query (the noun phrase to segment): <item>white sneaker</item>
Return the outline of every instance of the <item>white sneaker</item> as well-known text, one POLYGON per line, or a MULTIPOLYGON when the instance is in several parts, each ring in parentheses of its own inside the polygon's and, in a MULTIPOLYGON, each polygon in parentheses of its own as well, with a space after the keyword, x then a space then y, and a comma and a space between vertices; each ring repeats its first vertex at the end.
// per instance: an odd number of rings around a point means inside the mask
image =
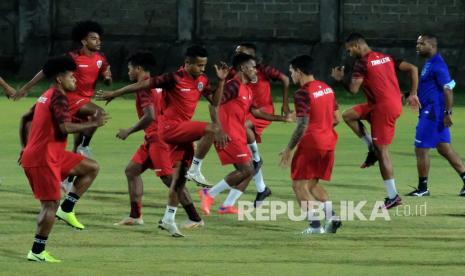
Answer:
POLYGON ((332 216, 328 221, 327 220, 324 227, 325 233, 336 233, 338 228, 340 228, 342 225, 341 219, 340 218, 336 216, 332 216))
POLYGON ((113 224, 116 225, 127 225, 131 226, 136 225, 144 225, 144 221, 143 221, 142 217, 137 218, 127 217, 116 223, 113 224))
POLYGON ((203 220, 199 221, 200 222, 193 221, 189 219, 187 219, 185 223, 184 222, 181 228, 186 229, 193 229, 203 227, 205 224, 203 220))
POLYGON ((73 185, 73 182, 71 182, 67 179, 69 178, 67 176, 61 183, 61 188, 63 192, 65 195, 68 194, 71 189, 73 185))
POLYGON ((206 188, 211 188, 212 186, 205 178, 200 171, 196 171, 188 170, 185 176, 186 178, 187 179, 196 183, 197 185, 198 186, 206 188))
POLYGON ((306 235, 320 234, 324 234, 325 233, 325 229, 324 231, 323 227, 315 228, 309 227, 305 229, 301 232, 301 234, 306 235))
POLYGON ((184 237, 184 235, 179 231, 175 222, 165 222, 162 220, 160 220, 158 226, 160 229, 168 231, 172 236, 173 237, 184 237))
POLYGON ((80 154, 88 158, 89 158, 93 155, 92 154, 91 150, 89 146, 84 147, 80 145, 77 148, 76 152, 79 154, 80 154))

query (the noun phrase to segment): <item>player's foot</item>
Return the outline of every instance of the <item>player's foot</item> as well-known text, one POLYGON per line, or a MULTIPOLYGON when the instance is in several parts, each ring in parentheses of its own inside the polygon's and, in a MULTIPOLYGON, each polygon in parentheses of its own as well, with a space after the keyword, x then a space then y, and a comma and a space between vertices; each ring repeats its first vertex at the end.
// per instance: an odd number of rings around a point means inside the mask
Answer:
POLYGON ((426 196, 430 196, 430 193, 428 189, 424 190, 421 190, 416 188, 411 192, 404 195, 408 196, 421 197, 426 196))
POLYGON ((194 182, 199 186, 205 188, 211 188, 212 186, 205 178, 202 174, 203 173, 189 170, 185 175, 186 179, 194 182))
POLYGON ((64 194, 68 194, 71 189, 72 185, 73 187, 73 182, 71 182, 67 179, 69 178, 67 176, 61 183, 61 188, 64 194))
POLYGON ((27 256, 27 259, 30 261, 44 262, 53 263, 58 263, 62 261, 58 259, 57 259, 50 255, 47 251, 43 250, 41 253, 37 254, 30 251, 29 252, 27 256))
POLYGON ((171 235, 173 237, 184 237, 184 235, 179 231, 175 222, 165 222, 162 220, 160 220, 159 223, 158 227, 163 230, 168 231, 171 235))
POLYGON ((217 213, 220 214, 238 214, 238 209, 233 206, 222 206, 218 209, 217 213))
POLYGON ((199 191, 199 195, 201 200, 201 209, 204 214, 208 216, 210 214, 210 210, 212 205, 214 202, 214 198, 208 194, 208 189, 204 188, 199 191))
POLYGON ((257 163, 257 161, 253 161, 253 167, 256 175, 258 173, 263 164, 263 160, 261 157, 260 159, 257 163))
POLYGON ((325 231, 323 227, 321 227, 317 228, 309 227, 305 229, 301 232, 301 234, 306 235, 323 234, 325 233, 325 231))
POLYGON ((370 150, 368 153, 366 158, 364 162, 360 167, 363 168, 367 168, 374 165, 378 160, 378 158, 376 156, 375 152, 370 150))
POLYGON ((62 210, 60 205, 56 213, 56 217, 61 220, 65 222, 72 227, 76 228, 77 229, 82 230, 86 227, 78 221, 76 217, 74 212, 71 212, 67 213, 62 210))
POLYGON ((80 145, 79 145, 76 150, 77 153, 89 158, 92 157, 92 153, 90 147, 88 146, 84 147, 80 145))
POLYGON ((402 201, 399 195, 395 195, 397 196, 392 199, 391 199, 388 197, 385 198, 384 204, 383 208, 389 209, 402 204, 402 201))
POLYGON ((460 190, 459 195, 460 196, 464 196, 465 198, 465 186, 460 190))
POLYGON ((142 217, 137 218, 127 217, 116 223, 113 224, 116 225, 127 225, 131 226, 136 225, 144 225, 144 221, 143 221, 142 217))
POLYGON ((187 219, 187 221, 186 222, 182 224, 181 228, 186 229, 193 229, 203 227, 205 224, 203 220, 198 221, 198 222, 187 219))
POLYGON ((342 223, 339 217, 335 216, 332 216, 326 223, 324 227, 325 234, 326 233, 336 233, 338 228, 342 227, 342 223))
POLYGON ((256 194, 256 197, 254 201, 254 207, 260 206, 265 199, 273 193, 271 191, 267 186, 264 191, 256 194))

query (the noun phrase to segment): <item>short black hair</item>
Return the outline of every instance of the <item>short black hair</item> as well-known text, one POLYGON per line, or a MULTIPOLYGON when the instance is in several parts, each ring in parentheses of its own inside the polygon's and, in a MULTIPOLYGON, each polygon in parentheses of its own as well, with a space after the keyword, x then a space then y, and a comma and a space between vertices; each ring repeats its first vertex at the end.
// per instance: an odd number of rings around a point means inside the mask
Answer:
POLYGON ((86 37, 90 32, 94 32, 100 35, 100 37, 104 33, 103 29, 100 24, 94 21, 80 21, 75 24, 72 30, 72 37, 73 41, 78 43, 86 37))
POLYGON ((255 44, 248 42, 243 42, 239 43, 239 46, 251 49, 253 49, 256 53, 257 49, 257 48, 255 44))
POLYGON ((313 75, 313 59, 311 56, 307 55, 301 55, 292 59, 290 63, 293 69, 298 69, 302 72, 307 75, 313 75))
POLYGON ((186 57, 193 58, 202 57, 200 58, 208 57, 208 53, 206 49, 202 46, 198 45, 192 45, 186 49, 185 56, 186 57))
POLYGON ((256 59, 252 56, 244 53, 237 53, 239 54, 235 54, 232 59, 232 66, 237 70, 239 70, 239 67, 245 63, 251 60, 255 60, 256 59))
POLYGON ((55 78, 58 74, 64 73, 68 71, 75 71, 76 69, 76 64, 72 58, 68 56, 64 55, 66 56, 58 56, 50 58, 47 60, 42 69, 42 71, 47 78, 51 80, 51 79, 55 78))
POLYGON ((425 38, 430 41, 434 43, 433 44, 437 45, 438 43, 438 37, 435 35, 431 33, 423 33, 425 34, 421 34, 420 36, 425 38))
POLYGON ((154 56, 151 52, 147 51, 137 51, 128 58, 127 62, 133 66, 139 66, 143 68, 144 70, 149 71, 154 68, 156 64, 156 60, 154 56))
POLYGON ((351 33, 346 37, 345 42, 346 43, 350 43, 350 44, 362 42, 366 43, 366 40, 364 36, 359 33, 351 33))

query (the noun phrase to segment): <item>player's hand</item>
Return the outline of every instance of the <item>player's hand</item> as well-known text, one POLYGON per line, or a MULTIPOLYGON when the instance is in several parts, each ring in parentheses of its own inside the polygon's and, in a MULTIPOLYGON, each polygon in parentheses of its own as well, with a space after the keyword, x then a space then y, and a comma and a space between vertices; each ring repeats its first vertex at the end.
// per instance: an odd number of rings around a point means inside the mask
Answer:
POLYGON ((110 67, 109 65, 103 73, 102 71, 103 80, 105 85, 111 85, 112 83, 112 74, 110 68, 110 67))
POLYGON ((416 110, 421 109, 421 104, 417 95, 410 95, 407 99, 407 103, 410 107, 412 109, 416 110))
POLYGON ((7 98, 10 98, 14 96, 17 92, 14 88, 10 87, 8 87, 3 90, 5 90, 5 94, 7 98))
POLYGON ((100 127, 106 124, 110 118, 109 114, 104 111, 102 112, 98 110, 97 109, 95 113, 92 117, 93 121, 95 122, 97 127, 100 127))
POLYGON ((18 90, 10 97, 14 100, 15 101, 16 101, 27 95, 29 91, 26 89, 22 88, 18 90))
POLYGON ((217 128, 214 139, 215 144, 221 149, 225 148, 230 140, 230 138, 221 128, 217 128))
POLYGON ((281 108, 281 115, 286 115, 290 113, 291 113, 291 111, 288 103, 283 103, 282 107, 281 108))
POLYGON ((289 123, 297 122, 296 121, 296 113, 293 111, 285 115, 284 116, 283 121, 289 123))
POLYGON ((215 64, 214 66, 218 79, 223 80, 225 80, 229 73, 230 69, 230 68, 225 62, 221 61, 218 66, 215 64))
POLYGON ((280 167, 284 168, 288 168, 290 164, 292 157, 292 150, 286 147, 284 150, 282 150, 280 154, 281 158, 279 165, 280 167))
POLYGON ((116 137, 122 140, 126 140, 126 138, 131 134, 130 129, 119 129, 118 134, 117 132, 116 137))
POLYGON ((452 120, 451 115, 445 115, 444 120, 444 125, 447 127, 451 127, 453 124, 452 120))
POLYGON ((115 98, 114 94, 115 93, 111 91, 107 91, 99 90, 96 92, 95 99, 101 101, 106 101, 105 105, 107 105, 115 98))
POLYGON ((337 81, 342 81, 344 77, 344 66, 340 66, 332 68, 331 75, 331 77, 337 81))

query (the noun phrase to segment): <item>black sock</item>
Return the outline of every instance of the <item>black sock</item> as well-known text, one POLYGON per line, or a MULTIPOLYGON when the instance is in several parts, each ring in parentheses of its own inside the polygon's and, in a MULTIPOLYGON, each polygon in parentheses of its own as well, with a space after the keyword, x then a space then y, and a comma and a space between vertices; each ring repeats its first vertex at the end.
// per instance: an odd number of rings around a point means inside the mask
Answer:
POLYGON ((310 223, 310 227, 315 228, 320 228, 321 226, 321 222, 318 220, 311 220, 310 223))
POLYGON ((48 237, 46 237, 39 235, 35 235, 34 242, 31 250, 33 253, 38 254, 45 250, 46 240, 47 242, 48 237))
POLYGON ((80 197, 77 195, 73 193, 68 193, 65 197, 65 199, 61 205, 61 209, 65 212, 68 213, 73 211, 75 205, 79 199, 80 197))
POLYGON ((460 176, 464 184, 465 187, 465 172, 464 172, 460 174, 460 176))
POLYGON ((80 145, 84 147, 90 146, 89 145, 92 138, 92 136, 84 135, 82 135, 82 137, 80 145))
POLYGON ((193 203, 183 206, 183 207, 188 216, 191 221, 198 222, 202 220, 197 212, 195 207, 193 203))
POLYGON ((74 181, 74 177, 76 176, 71 175, 69 176, 68 177, 68 182, 72 182, 71 183, 74 181))
POLYGON ((131 207, 130 217, 133 218, 140 218, 141 216, 141 203, 136 201, 133 201, 130 203, 131 207))
POLYGON ((418 184, 418 190, 423 191, 427 190, 428 177, 419 177, 418 184))

